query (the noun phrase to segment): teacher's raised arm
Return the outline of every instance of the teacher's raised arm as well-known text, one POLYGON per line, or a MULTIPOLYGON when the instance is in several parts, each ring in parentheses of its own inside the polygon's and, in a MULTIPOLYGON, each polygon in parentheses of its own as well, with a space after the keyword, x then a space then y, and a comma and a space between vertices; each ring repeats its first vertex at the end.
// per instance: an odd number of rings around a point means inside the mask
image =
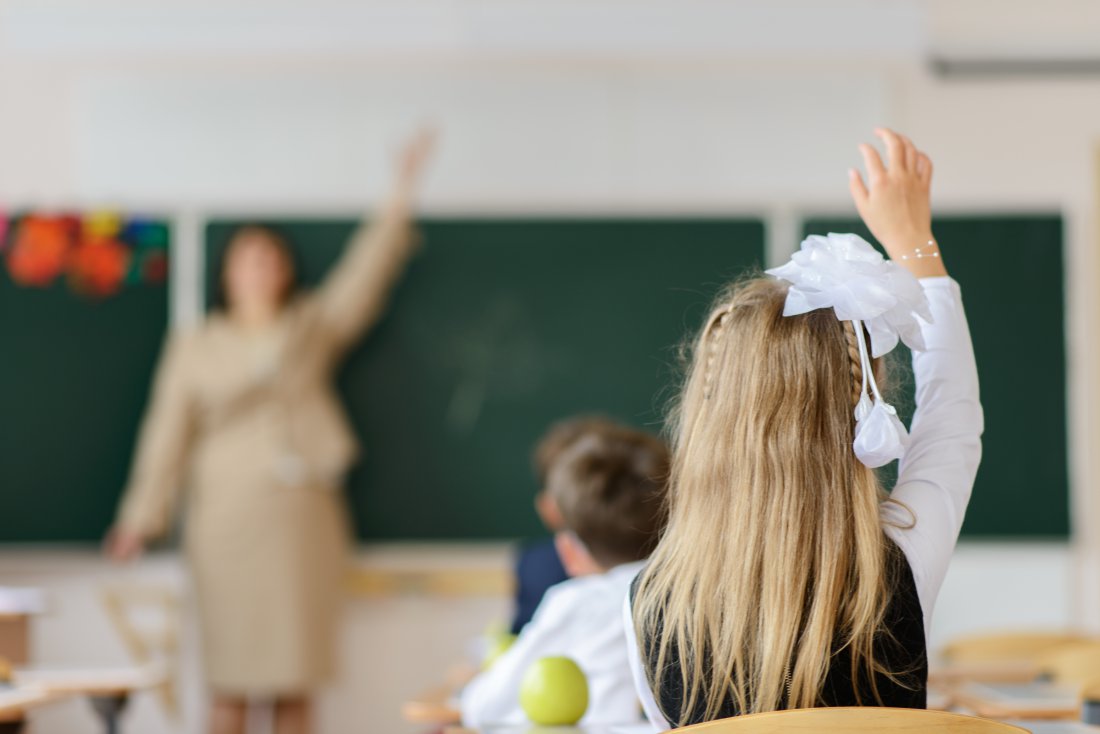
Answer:
POLYGON ((407 141, 399 155, 389 195, 370 223, 362 225, 353 236, 345 253, 318 289, 311 295, 317 327, 334 349, 342 350, 377 322, 384 310, 391 292, 415 249, 417 240, 412 228, 413 212, 423 173, 434 148, 435 131, 424 129, 407 141))

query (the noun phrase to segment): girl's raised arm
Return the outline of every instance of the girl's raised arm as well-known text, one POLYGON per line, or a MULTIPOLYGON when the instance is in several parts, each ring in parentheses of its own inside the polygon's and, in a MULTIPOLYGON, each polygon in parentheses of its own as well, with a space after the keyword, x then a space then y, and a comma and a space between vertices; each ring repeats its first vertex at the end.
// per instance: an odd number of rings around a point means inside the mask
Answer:
POLYGON ((868 175, 868 185, 854 169, 849 173, 852 196, 863 220, 894 261, 920 278, 934 320, 921 326, 925 349, 912 352, 916 390, 916 409, 910 430, 908 447, 899 464, 898 481, 883 509, 886 532, 904 552, 914 576, 925 617, 926 630, 962 524, 981 457, 983 422, 976 365, 959 285, 948 277, 943 258, 932 234, 930 205, 931 161, 905 137, 886 129, 875 131, 887 146, 887 165, 869 144, 860 147, 868 175))

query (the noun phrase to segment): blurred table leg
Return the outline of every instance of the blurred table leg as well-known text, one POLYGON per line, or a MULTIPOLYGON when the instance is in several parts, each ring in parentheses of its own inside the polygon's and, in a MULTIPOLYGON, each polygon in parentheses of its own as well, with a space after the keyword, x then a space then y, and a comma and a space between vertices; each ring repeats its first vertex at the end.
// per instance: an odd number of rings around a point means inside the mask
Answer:
POLYGON ((92 707, 102 721, 105 734, 121 734, 120 724, 121 716, 129 697, 125 694, 104 696, 93 696, 89 698, 92 707))

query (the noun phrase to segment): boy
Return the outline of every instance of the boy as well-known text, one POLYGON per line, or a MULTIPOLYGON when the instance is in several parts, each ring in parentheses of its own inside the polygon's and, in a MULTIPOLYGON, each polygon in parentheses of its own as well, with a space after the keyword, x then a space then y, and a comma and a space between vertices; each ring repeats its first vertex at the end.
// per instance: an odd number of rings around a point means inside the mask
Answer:
MULTIPOLYGON (((549 428, 536 445, 533 456, 533 466, 539 489, 535 499, 536 511, 546 529, 555 534, 562 529, 561 515, 546 489, 550 471, 557 459, 579 438, 588 433, 603 430, 623 430, 623 427, 605 418, 597 416, 578 416, 557 422, 549 428)), ((514 613, 510 631, 514 635, 518 635, 531 618, 549 588, 569 578, 556 549, 554 539, 532 541, 520 548, 515 569, 516 589, 514 613)))
POLYGON ((574 659, 588 677, 589 706, 581 725, 633 723, 640 720, 640 709, 629 670, 622 607, 629 585, 658 539, 665 520, 665 494, 668 471, 668 451, 662 442, 649 434, 619 427, 612 431, 596 429, 577 437, 551 466, 545 489, 561 516, 562 529, 555 534, 555 544, 570 579, 551 588, 511 649, 465 688, 460 699, 464 725, 475 727, 496 724, 525 724, 526 717, 519 705, 520 682, 528 667, 542 657, 562 655, 574 659))

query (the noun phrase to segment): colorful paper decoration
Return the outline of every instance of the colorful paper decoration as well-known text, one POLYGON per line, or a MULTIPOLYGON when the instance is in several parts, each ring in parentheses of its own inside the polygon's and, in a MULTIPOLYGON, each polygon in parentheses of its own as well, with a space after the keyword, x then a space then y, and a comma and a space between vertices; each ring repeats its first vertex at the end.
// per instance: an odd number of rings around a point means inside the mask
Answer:
POLYGON ((125 286, 146 283, 163 284, 167 278, 169 231, 165 223, 141 218, 126 218, 113 211, 100 210, 82 216, 29 214, 10 220, 9 237, 4 238, 3 225, 9 221, 0 216, 0 249, 13 282, 26 287, 49 287, 64 273, 72 290, 87 297, 104 298, 116 294, 125 286), (5 253, 4 242, 10 243, 5 253))
POLYGON ((117 293, 123 285, 132 257, 132 252, 129 247, 115 239, 101 238, 84 240, 73 251, 68 272, 71 285, 74 291, 95 297, 105 297, 117 293))
POLYGON ((169 267, 169 262, 167 251, 162 249, 151 249, 142 253, 140 257, 135 259, 139 266, 132 271, 137 273, 140 280, 152 283, 162 283, 166 281, 169 267))
POLYGON ((7 260, 8 270, 15 283, 31 287, 47 287, 66 269, 73 241, 65 221, 59 218, 28 216, 19 222, 7 260))
POLYGON ((132 219, 125 225, 122 238, 126 241, 135 243, 138 247, 167 249, 169 238, 168 228, 165 223, 141 219, 132 219))
POLYGON ((164 223, 139 219, 133 219, 126 224, 123 230, 122 237, 125 241, 134 243, 134 254, 126 279, 128 283, 150 282, 155 283, 163 282, 167 279, 168 262, 167 249, 169 238, 168 228, 164 223))
POLYGON ((102 210, 88 213, 83 218, 82 225, 83 237, 87 240, 100 240, 116 237, 121 232, 123 225, 122 218, 117 212, 102 210))

